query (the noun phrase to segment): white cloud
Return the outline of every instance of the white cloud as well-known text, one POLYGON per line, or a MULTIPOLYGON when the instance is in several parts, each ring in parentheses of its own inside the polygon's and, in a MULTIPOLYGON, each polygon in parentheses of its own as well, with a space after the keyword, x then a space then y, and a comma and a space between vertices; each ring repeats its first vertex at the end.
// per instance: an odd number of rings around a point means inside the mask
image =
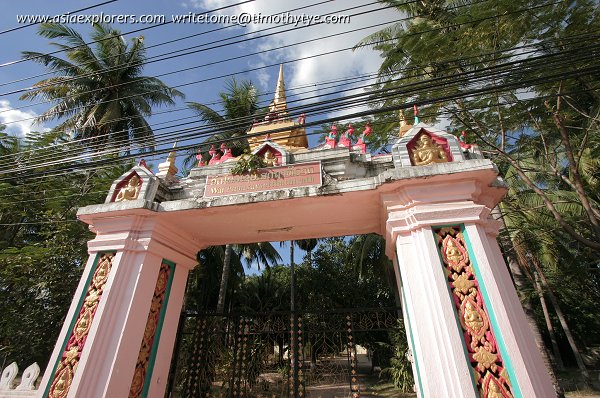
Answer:
POLYGON ((0 100, 0 124, 6 125, 6 132, 17 137, 23 137, 27 135, 32 131, 44 131, 49 130, 43 126, 34 125, 33 120, 37 115, 33 110, 25 111, 18 109, 14 109, 8 100, 0 100))
MULTIPOLYGON (((362 49, 355 51, 345 51, 323 56, 316 55, 352 46, 368 35, 384 28, 384 26, 367 28, 372 25, 398 20, 397 11, 387 9, 350 17, 350 24, 320 24, 316 27, 301 28, 267 37, 254 47, 262 50, 302 42, 310 39, 334 35, 328 38, 265 53, 259 57, 264 64, 274 64, 279 62, 315 56, 285 65, 285 77, 288 90, 288 98, 296 92, 305 90, 294 90, 293 87, 312 85, 324 81, 376 72, 382 60, 377 53, 369 49, 362 49), (365 27, 359 31, 343 34, 343 32, 365 27)), ((242 13, 265 16, 285 12, 291 9, 302 7, 305 3, 300 1, 260 0, 218 12, 230 15, 242 13)), ((296 16, 304 14, 312 16, 317 15, 324 16, 328 14, 349 15, 383 8, 382 4, 370 5, 347 11, 342 10, 363 5, 362 0, 345 0, 341 2, 335 1, 312 7, 306 7, 290 13, 296 16)), ((190 0, 189 6, 204 11, 225 6, 230 2, 226 0, 190 0)), ((272 92, 277 75, 274 68, 259 73, 257 77, 262 88, 272 92), (265 87, 265 72, 269 73, 270 77, 269 87, 265 87)), ((304 94, 304 96, 313 96, 347 89, 353 86, 345 86, 340 88, 326 89, 320 88, 317 93, 304 94)), ((273 25, 251 23, 245 28, 248 33, 266 28, 273 25)), ((318 101, 320 98, 313 98, 302 103, 318 101)), ((359 109, 348 109, 343 113, 349 113, 359 109)), ((287 30, 292 26, 287 24, 282 30, 287 30)), ((353 87, 366 83, 360 82, 353 87)), ((260 62, 253 61, 254 66, 260 62)))

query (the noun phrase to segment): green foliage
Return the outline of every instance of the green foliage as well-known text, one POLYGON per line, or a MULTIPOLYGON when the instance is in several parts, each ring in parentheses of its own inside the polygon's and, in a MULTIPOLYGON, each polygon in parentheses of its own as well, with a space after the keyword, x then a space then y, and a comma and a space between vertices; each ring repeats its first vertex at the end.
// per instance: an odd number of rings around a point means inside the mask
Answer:
MULTIPOLYGON (((467 130, 470 143, 476 143, 499 167, 509 185, 509 192, 501 207, 507 227, 500 240, 504 253, 516 260, 527 280, 522 286, 522 298, 533 298, 540 325, 545 325, 533 286, 532 262, 538 261, 562 306, 577 339, 587 345, 600 344, 597 304, 599 299, 600 203, 600 140, 600 102, 598 73, 573 77, 568 75, 587 68, 597 68, 597 55, 590 39, 600 24, 600 11, 596 2, 587 0, 541 4, 532 0, 483 2, 429 1, 407 3, 385 0, 381 2, 397 8, 400 17, 409 17, 365 38, 357 47, 368 46, 378 51, 383 58, 377 83, 373 87, 372 107, 398 106, 407 109, 414 102, 437 100, 434 104, 419 107, 421 120, 431 124, 442 118, 450 121, 451 131, 467 130), (506 63, 514 53, 534 51, 545 60, 526 68, 513 64, 507 69, 506 63), (494 92, 466 95, 474 88, 485 88, 484 83, 498 87, 494 92), (476 78, 491 70, 506 71, 478 84, 476 78), (533 82, 520 91, 502 88, 507 84, 529 81, 533 82), (564 75, 552 78, 545 77, 551 72, 564 75), (551 66, 547 64, 553 60, 562 60, 551 66), (380 97, 382 92, 397 94, 380 97)), ((374 134, 390 137, 397 134, 397 114, 391 113, 374 117, 374 134)))
POLYGON ((414 380, 411 363, 408 357, 410 350, 407 339, 403 320, 399 320, 397 330, 390 332, 390 343, 381 343, 384 349, 391 352, 388 366, 383 368, 380 374, 380 378, 392 381, 395 387, 402 392, 412 392, 414 387, 414 380))
MULTIPOLYGON (((188 107, 199 117, 199 121, 212 129, 214 133, 204 140, 200 149, 205 161, 209 160, 208 150, 212 144, 226 141, 232 151, 232 156, 238 156, 248 150, 248 143, 246 137, 246 130, 250 128, 255 117, 259 118, 263 112, 259 107, 259 93, 251 81, 245 80, 240 82, 233 78, 227 82, 225 90, 219 93, 220 100, 219 105, 222 110, 220 112, 206 105, 195 102, 187 102, 188 107)), ((186 167, 190 167, 196 160, 196 153, 191 153, 185 160, 186 167)))
MULTIPOLYGON (((24 182, 19 179, 10 180, 0 183, 0 195, 3 199, 0 203, 0 314, 0 359, 25 364, 36 361, 43 367, 50 355, 80 276, 87 259, 86 242, 93 237, 85 224, 76 221, 76 211, 79 206, 102 202, 113 180, 123 173, 125 169, 117 168, 85 172, 77 172, 24 182)), ((46 156, 55 149, 48 146, 58 141, 55 133, 33 133, 25 139, 12 138, 9 145, 0 151, 14 164, 8 166, 27 166, 38 156, 46 156)))
POLYGON ((247 149, 244 154, 238 159, 234 167, 232 168, 231 173, 235 175, 239 175, 239 174, 256 172, 258 169, 266 166, 264 162, 263 158, 255 154, 251 154, 247 149))
POLYGON ((153 106, 173 105, 175 97, 183 97, 182 93, 165 85, 160 79, 141 75, 146 59, 146 53, 143 37, 134 37, 128 44, 118 30, 103 24, 94 24, 91 36, 94 46, 89 45, 79 33, 68 26, 46 22, 39 26, 39 35, 51 39, 58 39, 64 43, 50 43, 66 53, 66 60, 54 55, 27 51, 23 53, 24 58, 42 64, 55 75, 35 84, 34 89, 22 95, 21 99, 33 100, 38 99, 54 103, 51 107, 37 118, 37 123, 58 119, 64 120, 54 128, 58 131, 73 131, 77 139, 85 139, 84 144, 92 150, 99 150, 112 143, 123 147, 126 153, 135 148, 142 150, 152 149, 154 138, 152 130, 145 118, 151 115, 153 106))

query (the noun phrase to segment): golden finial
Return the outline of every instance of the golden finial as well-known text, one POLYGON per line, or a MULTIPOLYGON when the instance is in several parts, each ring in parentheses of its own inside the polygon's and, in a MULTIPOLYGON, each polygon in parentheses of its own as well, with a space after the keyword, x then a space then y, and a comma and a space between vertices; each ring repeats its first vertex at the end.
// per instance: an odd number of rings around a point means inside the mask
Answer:
POLYGON ((272 111, 277 112, 285 112, 287 109, 284 78, 283 70, 283 66, 284 65, 280 64, 279 72, 274 98, 272 105, 272 111))
POLYGON ((155 174, 160 178, 163 178, 166 182, 170 183, 175 181, 175 176, 179 169, 175 166, 176 156, 176 151, 177 141, 175 141, 172 152, 170 151, 165 162, 158 164, 159 173, 155 174))
POLYGON ((176 158, 176 153, 177 141, 175 141, 172 148, 173 150, 169 152, 167 159, 167 163, 168 161, 171 166, 174 166, 176 158))
POLYGON ((399 131, 399 136, 402 137, 406 134, 406 132, 412 128, 412 126, 408 124, 405 117, 402 109, 399 109, 399 122, 400 126, 399 131))

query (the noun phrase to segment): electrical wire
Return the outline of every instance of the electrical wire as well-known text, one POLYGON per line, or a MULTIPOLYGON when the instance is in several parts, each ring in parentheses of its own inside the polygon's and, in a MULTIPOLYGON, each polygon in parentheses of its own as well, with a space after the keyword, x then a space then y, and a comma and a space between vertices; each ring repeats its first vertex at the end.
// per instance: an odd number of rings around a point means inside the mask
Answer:
MULTIPOLYGON (((298 27, 261 36, 252 37, 234 42, 228 43, 222 43, 222 40, 211 42, 214 46, 175 55, 171 55, 158 59, 141 62, 137 64, 108 68, 99 72, 92 72, 79 76, 64 80, 58 83, 50 83, 38 85, 32 87, 14 90, 0 94, 0 97, 17 93, 35 91, 46 88, 73 82, 91 76, 96 77, 122 69, 131 67, 137 65, 144 65, 156 62, 173 59, 181 56, 190 55, 205 51, 216 49, 221 49, 226 46, 263 38, 282 33, 286 33, 295 30, 319 25, 317 24, 298 27)), ((226 59, 175 70, 170 72, 156 75, 150 77, 157 78, 231 61, 262 54, 328 38, 390 24, 388 23, 379 23, 334 34, 272 48, 226 59)), ((25 109, 35 106, 55 102, 58 100, 70 98, 65 96, 28 104, 12 108, 10 110, 0 111, 0 114, 8 111, 25 109)), ((134 84, 139 81, 135 81, 120 83, 107 86, 97 89, 79 92, 80 95, 92 93, 134 84)), ((209 79, 203 79, 174 86, 170 88, 177 88, 200 83, 212 80, 217 80, 238 73, 234 73, 224 76, 219 76, 209 79)), ((350 15, 352 17, 388 8, 389 6, 378 9, 350 15)), ((61 112, 83 108, 81 107, 65 109, 61 112)), ((138 95, 150 94, 157 91, 149 91, 138 95)), ((254 71, 260 69, 252 69, 244 72, 254 71)), ((349 50, 354 47, 350 47, 343 50, 349 50)), ((97 103, 103 103, 107 101, 100 101, 97 103)), ((136 97, 134 95, 126 98, 136 97)), ((35 118, 29 118, 30 121, 35 118)))
MULTIPOLYGON (((65 16, 75 14, 80 12, 85 11, 105 5, 119 1, 120 0, 108 0, 101 3, 96 4, 86 7, 75 10, 60 14, 65 16)), ((35 22, 33 23, 26 24, 0 31, 0 35, 1 35, 18 30, 40 24, 35 22)))
MULTIPOLYGON (((271 65, 269 66, 274 66, 272 65, 271 65)), ((217 76, 217 78, 218 78, 218 77, 217 76)))
MULTIPOLYGON (((284 26, 293 24, 293 22, 275 26, 247 33, 237 35, 214 41, 203 43, 199 45, 175 51, 175 53, 207 45, 220 43, 226 45, 242 43, 240 42, 230 43, 224 44, 223 41, 227 41, 236 38, 250 36, 262 32, 275 29, 284 26)), ((149 49, 203 35, 235 27, 238 25, 229 25, 198 33, 193 34, 170 40, 152 45, 145 46, 145 50, 149 49)), ((53 75, 68 70, 65 68, 60 68, 55 70, 4 83, 0 83, 0 87, 49 75, 53 75)), ((336 0, 326 0, 285 11, 285 13, 290 13, 331 2, 336 0)), ((323 15, 330 15, 352 9, 368 6, 379 3, 376 1, 369 3, 323 15)), ((122 69, 122 66, 115 66, 100 73, 107 73, 122 69)), ((97 74, 95 73, 74 77, 74 79, 80 79, 97 74)), ((163 52, 162 54, 148 58, 147 60, 169 54, 163 52)), ((105 58, 108 60, 119 57, 119 54, 105 58)), ((80 64, 79 67, 89 66, 91 62, 80 64)), ((32 88, 25 88, 15 92, 15 93, 27 90, 32 88)), ((149 62, 143 62, 138 65, 144 65, 149 62)), ((377 10, 382 10, 390 7, 384 7, 377 10)), ((6 95, 10 93, 2 93, 0 96, 6 95)), ((405 4, 416 1, 417 0, 412 0, 405 4)), ((265 36, 257 36, 257 38, 261 38, 265 36)), ((320 24, 310 25, 311 26, 317 26, 320 24)))
MULTIPOLYGON (((452 28, 457 28, 463 25, 473 24, 501 17, 505 17, 533 9, 542 8, 559 3, 559 1, 516 10, 508 13, 498 14, 462 23, 429 29, 408 34, 407 36, 419 36, 426 33, 436 32, 442 30, 452 28)), ((170 88, 179 88, 232 76, 242 73, 246 73, 263 69, 276 65, 276 64, 249 69, 239 72, 222 75, 207 79, 202 79, 173 86, 170 88)), ((28 108, 32 106, 44 104, 67 98, 67 96, 13 108, 10 110, 19 110, 28 108)), ((78 94, 85 94, 117 87, 124 85, 132 84, 132 82, 128 82, 107 86, 101 89, 86 91, 78 94)), ((160 77, 169 74, 178 73, 200 67, 211 65, 214 63, 210 63, 155 76, 153 77, 160 77)), ((257 55, 269 51, 287 48, 298 44, 296 43, 250 54, 246 56, 257 55)), ((317 56, 327 55, 344 51, 353 50, 355 46, 345 48, 325 53, 318 54, 317 56)), ((343 34, 350 33, 390 23, 383 23, 344 32, 343 34)), ((222 48, 223 44, 206 49, 202 49, 184 54, 187 55, 211 49, 222 48)), ((143 93, 121 98, 126 99, 141 95, 150 94, 158 91, 148 91, 143 93)), ((60 112, 70 111, 83 108, 84 106, 65 109, 60 112)), ((318 38, 303 42, 303 44, 322 39, 318 38)), ((361 15, 372 11, 368 11, 351 15, 351 16, 361 15)), ((454 9, 467 6, 469 4, 455 6, 454 9)), ((380 40, 381 43, 394 40, 393 38, 386 40, 380 40)), ((107 103, 111 101, 98 101, 97 104, 107 103)), ((415 18, 413 17, 409 17, 398 20, 400 21, 415 18)), ((162 59, 171 59, 177 56, 170 56, 162 59)), ((291 30, 301 29, 305 27, 298 27, 291 30)), ((485 2, 491 0, 481 0, 480 2, 485 2)), ((0 111, 0 114, 8 111, 0 111)), ((109 73, 104 71, 99 73, 109 73)), ((231 60, 238 59, 237 57, 231 60)))
MULTIPOLYGON (((329 107, 326 109, 331 110, 331 108, 329 107)), ((36 165, 39 167, 41 165, 36 165)), ((64 160, 63 159, 63 161, 64 161, 64 160)))
MULTIPOLYGON (((45 56, 57 54, 61 53, 65 51, 69 51, 78 48, 88 46, 92 44, 99 43, 103 41, 109 40, 111 38, 106 38, 104 39, 96 40, 92 41, 76 46, 67 47, 62 49, 49 52, 39 55, 41 56, 45 56)), ((243 1, 236 3, 212 9, 208 11, 201 13, 197 13, 194 15, 205 15, 219 11, 255 1, 256 0, 243 0, 243 1)), ((121 34, 123 36, 144 31, 173 23, 173 21, 166 21, 166 22, 153 25, 142 28, 135 29, 121 34)), ((0 64, 0 68, 15 65, 32 59, 29 58, 27 59, 21 59, 15 60, 0 64)))
MULTIPOLYGON (((249 121, 247 120, 242 121, 245 123, 246 123, 249 121)), ((481 70, 477 71, 480 72, 481 72, 481 70)), ((452 76, 455 77, 457 76, 452 76)), ((554 55, 554 54, 553 53, 553 55, 554 55)), ((572 59, 571 60, 572 62, 572 59)), ((546 66, 547 66, 547 65, 546 64, 546 66)), ((231 127, 231 126, 230 125, 230 127, 231 127)))
MULTIPOLYGON (((585 74, 597 72, 600 68, 596 67, 590 67, 568 72, 563 72, 548 76, 537 77, 527 80, 521 80, 507 83, 491 88, 493 92, 503 89, 517 89, 520 85, 544 82, 551 78, 566 78, 576 76, 580 73, 585 74)), ((409 107, 408 104, 401 104, 384 107, 376 110, 370 110, 337 116, 306 123, 305 127, 315 126, 325 123, 337 122, 343 120, 394 111, 409 107)), ((490 87, 485 87, 455 94, 444 95, 426 100, 413 102, 419 105, 431 104, 442 101, 446 101, 467 96, 471 96, 490 91, 490 87)), ((89 161, 86 165, 77 165, 78 169, 87 169, 106 164, 106 160, 89 161)), ((285 128, 279 128, 255 134, 248 134, 247 137, 256 136, 288 130, 285 128)), ((133 159, 139 155, 127 155, 119 157, 119 160, 133 159)), ((166 149, 162 150, 155 150, 152 154, 163 154, 171 151, 171 149, 166 149)), ((52 169, 55 171, 70 170, 70 166, 63 166, 52 169)), ((179 150, 185 150, 194 148, 196 144, 180 147, 179 150)), ((229 140, 216 140, 214 144, 230 141, 229 140)), ((43 172, 29 173, 28 176, 43 174, 43 172)), ((21 178, 26 177, 21 174, 21 178)))
MULTIPOLYGON (((80 196, 102 194, 107 194, 108 192, 105 188, 101 191, 89 191, 85 193, 75 193, 68 195, 59 195, 35 199, 22 200, 15 202, 3 202, 3 205, 8 205, 39 202, 42 201, 49 201, 70 198, 76 196, 80 196)), ((442 116, 445 114, 449 114, 449 112, 442 112, 441 114, 437 113, 433 114, 422 113, 421 116, 426 118, 436 116, 442 116)), ((37 224, 36 222, 27 222, 23 223, 5 223, 0 225, 7 226, 37 224)), ((378 126, 388 124, 384 122, 374 122, 371 126, 376 128, 378 126)), ((491 106, 486 106, 474 108, 470 108, 469 110, 482 109, 487 109, 496 105, 489 105, 491 106)), ((370 186, 370 183, 362 184, 357 184, 358 189, 362 186, 370 186)), ((44 190, 44 194, 51 191, 65 190, 64 189, 48 190, 44 190)), ((394 138, 399 138, 390 132, 389 137, 394 138)), ((23 194, 16 194, 5 197, 20 196, 23 194)), ((52 221, 43 221, 39 223, 52 223, 52 221)), ((563 93, 563 95, 571 95, 574 93, 563 93)), ((509 102, 502 105, 510 104, 509 102)), ((551 98, 555 96, 547 96, 551 98)))

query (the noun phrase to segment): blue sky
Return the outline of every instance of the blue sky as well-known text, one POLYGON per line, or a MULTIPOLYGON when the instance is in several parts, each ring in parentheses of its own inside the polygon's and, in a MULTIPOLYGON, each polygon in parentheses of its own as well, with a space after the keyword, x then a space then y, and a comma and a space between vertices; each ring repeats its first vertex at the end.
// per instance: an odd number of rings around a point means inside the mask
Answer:
MULTIPOLYGON (((171 86, 234 73, 238 79, 251 79, 262 92, 273 91, 275 84, 277 65, 249 73, 242 71, 351 46, 367 35, 381 28, 370 28, 342 36, 342 32, 396 19, 396 14, 387 10, 373 12, 360 16, 353 16, 348 24, 321 24, 248 42, 201 52, 169 60, 147 64, 144 75, 155 76, 186 68, 194 69, 161 77, 164 82, 171 86), (297 45, 211 66, 199 67, 195 66, 228 58, 297 43, 304 40, 336 34, 340 36, 301 45, 297 45)), ((285 65, 285 77, 289 100, 294 98, 295 88, 333 79, 375 72, 380 62, 378 54, 366 49, 353 52, 349 51, 296 62, 285 65)), ((330 1, 318 6, 311 5, 324 2, 315 0, 299 1, 257 0, 218 12, 227 15, 238 15, 243 12, 253 15, 269 15, 300 8, 290 14, 324 15, 332 13, 347 15, 380 8, 379 4, 346 11, 341 10, 366 4, 359 0, 330 1)), ((168 22, 172 16, 194 12, 198 13, 235 3, 222 0, 187 0, 176 2, 164 0, 143 2, 119 0, 119 1, 78 13, 85 15, 103 14, 108 15, 164 15, 168 22)), ((0 31, 18 26, 17 15, 47 14, 53 16, 102 2, 28 0, 21 2, 6 2, 0 15, 0 31)), ((185 100, 208 104, 217 100, 218 92, 223 89, 226 77, 180 88, 187 97, 172 108, 149 119, 156 132, 165 131, 160 129, 175 123, 175 119, 193 116, 185 107, 185 100)), ((32 127, 29 119, 44 111, 48 105, 37 105, 21 101, 16 94, 0 96, 0 122, 5 123, 12 134, 23 135, 29 131, 52 127, 52 123, 32 127)), ((23 50, 45 52, 52 50, 47 39, 38 36, 36 25, 0 35, 0 64, 18 60, 23 50)), ((159 46, 148 50, 149 57, 213 41, 225 42, 228 37, 271 27, 274 25, 249 23, 246 27, 236 26, 169 44, 159 46)), ((146 45, 150 46, 215 29, 224 25, 184 23, 157 27, 125 36, 129 38, 143 34, 146 45)), ((0 83, 4 83, 37 75, 46 71, 42 66, 31 62, 0 67, 0 83)), ((30 86, 42 78, 40 77, 0 87, 1 93, 30 86)), ((151 25, 128 24, 115 24, 123 33, 151 25)), ((87 38, 91 27, 86 23, 71 25, 87 38)), ((321 90, 317 93, 322 96, 328 92, 321 90)), ((276 30, 291 28, 287 25, 276 30)), ((156 108, 155 113, 166 110, 156 108)))
MULTIPOLYGON (((147 65, 143 73, 151 77, 186 68, 192 69, 160 78, 167 84, 172 86, 232 73, 239 79, 251 79, 261 92, 274 91, 279 63, 351 46, 382 27, 365 29, 349 34, 341 34, 346 31, 392 21, 399 16, 386 9, 352 17, 349 24, 322 24, 275 35, 243 44, 232 45, 147 65), (338 36, 307 44, 297 45, 211 66, 199 67, 195 66, 228 58, 297 43, 305 40, 334 34, 338 36), (275 65, 252 73, 243 71, 271 64, 275 65)), ((349 51, 285 64, 285 79, 289 101, 294 99, 295 88, 329 80, 376 72, 381 60, 375 52, 366 49, 354 52, 349 51)), ((328 1, 309 0, 303 1, 257 0, 249 3, 218 12, 227 15, 238 15, 243 12, 253 15, 270 15, 300 8, 291 14, 324 15, 332 13, 347 15, 380 8, 379 4, 346 11, 340 10, 367 4, 360 0, 328 1), (326 4, 310 6, 320 2, 326 4)), ((223 0, 145 1, 119 1, 78 13, 84 15, 149 15, 164 15, 168 22, 172 16, 194 12, 200 13, 235 3, 223 0)), ((223 89, 226 78, 181 87, 187 97, 172 108, 156 109, 149 121, 157 134, 166 126, 176 123, 175 119, 194 116, 185 106, 185 100, 208 104, 217 100, 219 91, 223 89)), ((17 15, 57 15, 102 2, 98 1, 66 1, 28 0, 19 2, 4 2, 0 20, 0 31, 20 26, 17 21, 17 15)), ((30 119, 45 111, 48 105, 37 105, 19 100, 19 93, 0 97, 0 123, 6 124, 8 133, 20 136, 52 127, 53 123, 32 127, 30 119)), ((0 65, 21 59, 21 51, 49 52, 55 49, 48 45, 49 40, 38 36, 36 25, 0 34, 0 65)), ((183 23, 157 27, 124 36, 128 39, 143 34, 146 47, 219 28, 224 25, 183 23)), ((251 23, 245 27, 236 26, 149 49, 148 57, 213 41, 226 41, 230 36, 254 32, 274 25, 251 23)), ((29 87, 43 77, 38 77, 12 84, 7 83, 16 80, 31 77, 46 72, 42 66, 32 62, 22 62, 14 65, 0 66, 0 93, 29 87)), ((124 33, 151 25, 129 24, 114 24, 124 33)), ((89 40, 90 24, 77 24, 72 26, 89 40)), ((289 246, 280 250, 285 263, 289 262, 289 246)), ((299 263, 305 253, 298 249, 295 258, 299 263)), ((165 155, 157 159, 148 159, 156 166, 165 155)), ((316 93, 321 96, 332 93, 321 89, 316 93)), ((316 145, 316 137, 309 137, 309 145, 316 145)), ((341 91, 334 95, 344 96, 341 91)), ((286 26, 276 29, 290 29, 286 26)), ((357 109, 343 111, 350 113, 357 109)), ((187 140, 183 145, 193 143, 187 140)))

